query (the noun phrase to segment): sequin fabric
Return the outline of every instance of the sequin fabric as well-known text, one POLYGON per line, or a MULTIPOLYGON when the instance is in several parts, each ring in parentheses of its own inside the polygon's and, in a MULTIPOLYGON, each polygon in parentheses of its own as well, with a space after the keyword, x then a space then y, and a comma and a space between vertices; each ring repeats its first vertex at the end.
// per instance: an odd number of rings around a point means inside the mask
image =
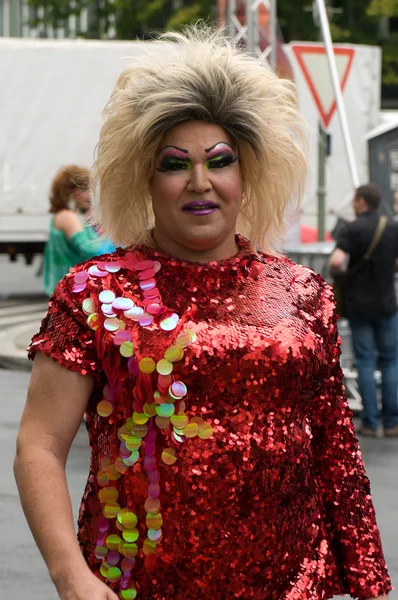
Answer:
POLYGON ((332 293, 320 276, 283 258, 253 254, 244 238, 238 238, 240 252, 229 260, 205 265, 180 261, 145 247, 122 251, 79 265, 58 285, 39 333, 33 338, 29 356, 40 350, 67 368, 95 378, 95 387, 86 412, 92 454, 90 472, 81 505, 78 538, 88 566, 123 599, 160 600, 318 600, 346 593, 364 600, 391 591, 370 493, 342 383, 337 330, 332 293))

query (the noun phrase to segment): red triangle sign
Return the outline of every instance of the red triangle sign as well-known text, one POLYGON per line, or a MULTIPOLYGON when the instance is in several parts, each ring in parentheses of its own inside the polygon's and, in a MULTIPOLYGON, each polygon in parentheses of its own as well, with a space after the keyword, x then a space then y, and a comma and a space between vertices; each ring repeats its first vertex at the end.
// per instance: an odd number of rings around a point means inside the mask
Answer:
MULTIPOLYGON (((327 129, 335 112, 337 107, 325 48, 319 45, 303 44, 292 44, 292 48, 307 83, 312 96, 317 107, 320 118, 325 129, 327 129)), ((342 91, 344 91, 352 65, 355 54, 355 50, 351 48, 334 47, 335 58, 342 91)))

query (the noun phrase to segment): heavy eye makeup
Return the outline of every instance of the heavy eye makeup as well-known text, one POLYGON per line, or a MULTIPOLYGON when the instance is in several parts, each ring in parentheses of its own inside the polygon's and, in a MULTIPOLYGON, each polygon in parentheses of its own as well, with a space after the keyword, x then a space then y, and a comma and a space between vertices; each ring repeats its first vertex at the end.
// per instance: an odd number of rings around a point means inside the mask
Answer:
POLYGON ((211 148, 205 150, 207 155, 207 161, 206 166, 208 169, 221 168, 226 167, 238 161, 238 156, 237 154, 230 145, 224 142, 220 142, 215 145, 211 148))
MULTIPOLYGON (((193 167, 191 161, 187 155, 187 151, 176 147, 171 147, 163 150, 160 155, 159 163, 156 169, 159 172, 189 170, 193 167)), ((220 169, 228 166, 238 161, 238 155, 228 143, 221 142, 206 150, 207 160, 205 164, 205 168, 210 169, 220 169)))
POLYGON ((187 151, 174 147, 169 147, 164 149, 161 153, 159 163, 156 169, 159 172, 186 170, 191 169, 191 162, 187 155, 187 151))

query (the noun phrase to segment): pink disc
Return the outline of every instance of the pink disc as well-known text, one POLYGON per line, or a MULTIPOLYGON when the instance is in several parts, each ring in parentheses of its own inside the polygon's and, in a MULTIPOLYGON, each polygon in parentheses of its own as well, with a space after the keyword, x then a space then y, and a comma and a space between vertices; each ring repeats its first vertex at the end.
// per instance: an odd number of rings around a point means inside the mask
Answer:
MULTIPOLYGON (((160 296, 156 296, 158 297, 149 298, 145 298, 142 302, 143 306, 148 307, 148 306, 156 304, 156 305, 160 304, 161 300, 160 296)), ((161 313, 156 313, 159 314, 161 313)), ((163 313, 163 310, 162 311, 163 313)))
POLYGON ((129 298, 119 297, 114 300, 112 305, 114 309, 126 311, 129 310, 134 307, 134 301, 129 298))
POLYGON ((160 494, 160 487, 158 483, 150 483, 148 487, 148 492, 152 499, 153 498, 158 498, 160 494))
POLYGON ((142 280, 148 279, 154 277, 154 276, 156 272, 154 268, 153 267, 150 269, 148 269, 144 271, 140 271, 138 274, 139 279, 142 280))
POLYGON ((107 555, 106 561, 107 559, 107 561, 110 565, 115 566, 119 563, 120 557, 120 555, 118 551, 116 550, 111 550, 107 555))
POLYGON ((101 533, 105 533, 109 528, 109 520, 104 517, 100 519, 98 527, 99 527, 99 530, 101 533))
POLYGON ((154 319, 153 316, 145 313, 138 317, 138 322, 142 327, 146 327, 150 326, 153 322, 154 319))
POLYGON ((155 273, 159 272, 159 271, 161 268, 161 263, 158 261, 154 261, 154 265, 155 273))
POLYGON ((144 468, 148 471, 149 471, 153 470, 156 466, 156 460, 154 456, 146 456, 144 459, 144 468))
POLYGON ((146 290, 150 290, 155 288, 156 287, 156 283, 155 279, 151 278, 151 279, 144 280, 140 282, 140 288, 145 291, 146 290))
POLYGON ((148 472, 148 478, 151 483, 151 484, 158 483, 160 479, 160 474, 158 470, 156 469, 155 469, 148 472))
POLYGON ((72 290, 74 293, 78 293, 81 292, 86 289, 87 285, 85 282, 84 283, 78 284, 75 283, 72 288, 72 290))
POLYGON ((104 290, 100 292, 99 297, 100 302, 104 304, 112 304, 115 298, 115 295, 113 291, 109 290, 104 290))
POLYGON ((149 314, 154 315, 158 315, 162 313, 164 309, 163 308, 160 304, 156 303, 152 303, 148 305, 146 309, 149 314))
POLYGON ((104 315, 105 315, 108 317, 115 317, 118 315, 112 311, 112 305, 108 304, 102 304, 101 307, 101 309, 104 315))
POLYGON ((119 346, 123 343, 127 341, 131 341, 132 337, 132 332, 127 330, 123 330, 125 331, 118 331, 115 335, 113 339, 114 344, 119 346))
POLYGON ((88 279, 89 275, 88 272, 84 271, 77 273, 74 277, 74 283, 76 284, 80 284, 85 283, 88 279))
POLYGON ((154 262, 150 260, 143 260, 145 261, 140 261, 135 264, 135 269, 139 271, 144 271, 148 269, 150 269, 154 266, 154 262))
POLYGON ((98 261, 97 264, 97 266, 100 270, 105 271, 106 271, 106 267, 105 269, 107 262, 105 261, 98 261))
POLYGON ((143 294, 145 298, 152 298, 160 296, 160 293, 158 288, 156 286, 155 288, 147 290, 143 290, 143 294))
POLYGON ((127 267, 131 269, 135 269, 135 265, 139 262, 139 260, 135 253, 130 252, 126 252, 125 257, 125 262, 127 267))
POLYGON ((89 269, 88 271, 91 276, 96 277, 104 277, 108 276, 108 272, 104 271, 101 270, 94 265, 92 265, 89 269))
POLYGON ((118 272, 121 268, 121 266, 119 262, 117 261, 113 262, 107 262, 105 265, 105 269, 110 273, 114 273, 118 272))

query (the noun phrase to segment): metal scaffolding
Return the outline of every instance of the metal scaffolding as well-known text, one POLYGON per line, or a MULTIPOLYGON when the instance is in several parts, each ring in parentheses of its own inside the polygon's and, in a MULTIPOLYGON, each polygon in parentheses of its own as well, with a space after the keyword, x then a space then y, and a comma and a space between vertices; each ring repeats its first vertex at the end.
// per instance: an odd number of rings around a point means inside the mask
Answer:
POLYGON ((227 2, 219 1, 219 19, 221 24, 225 26, 231 39, 236 43, 240 43, 245 45, 248 52, 261 59, 268 60, 274 71, 276 70, 277 46, 277 0, 227 0, 227 2))

